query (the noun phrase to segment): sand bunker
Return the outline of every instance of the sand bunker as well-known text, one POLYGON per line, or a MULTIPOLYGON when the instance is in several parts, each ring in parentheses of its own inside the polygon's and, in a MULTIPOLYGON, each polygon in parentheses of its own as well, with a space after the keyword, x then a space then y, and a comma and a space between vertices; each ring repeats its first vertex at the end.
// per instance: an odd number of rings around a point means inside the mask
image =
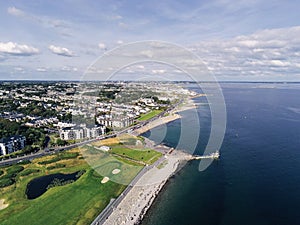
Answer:
POLYGON ((9 205, 10 204, 4 204, 5 199, 4 201, 4 199, 0 199, 0 210, 7 208, 9 205))
POLYGON ((113 173, 114 175, 120 173, 122 171, 119 169, 115 169, 112 171, 112 175, 113 173))
POLYGON ((104 177, 101 182, 103 184, 109 181, 109 178, 108 177, 104 177))

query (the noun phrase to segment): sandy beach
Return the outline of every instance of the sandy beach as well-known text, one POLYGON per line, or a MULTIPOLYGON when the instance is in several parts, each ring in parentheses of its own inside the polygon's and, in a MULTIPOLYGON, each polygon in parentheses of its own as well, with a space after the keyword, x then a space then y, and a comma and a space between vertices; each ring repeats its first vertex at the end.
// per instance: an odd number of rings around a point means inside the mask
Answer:
POLYGON ((3 203, 5 202, 5 199, 0 199, 0 210, 1 210, 6 208, 10 205, 8 204, 3 203))
POLYGON ((188 110, 197 108, 197 107, 193 99, 191 98, 188 99, 181 105, 176 108, 175 108, 173 112, 176 113, 188 110))
POLYGON ((139 135, 160 125, 168 123, 177 119, 179 119, 182 117, 178 114, 174 114, 159 118, 145 125, 140 128, 136 129, 133 134, 138 136, 139 135))

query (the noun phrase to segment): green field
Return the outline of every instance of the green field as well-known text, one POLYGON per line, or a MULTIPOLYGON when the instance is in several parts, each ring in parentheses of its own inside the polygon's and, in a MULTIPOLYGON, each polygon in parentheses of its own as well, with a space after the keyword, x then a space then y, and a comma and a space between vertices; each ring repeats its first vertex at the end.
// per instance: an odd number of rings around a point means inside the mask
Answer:
POLYGON ((121 146, 113 146, 111 152, 118 155, 127 157, 134 160, 142 162, 148 164, 152 164, 162 156, 162 153, 149 149, 134 149, 121 146))
MULTIPOLYGON (((47 224, 90 224, 96 216, 102 211, 109 202, 111 198, 115 198, 127 187, 110 181, 104 184, 100 184, 103 177, 98 174, 82 159, 67 159, 61 160, 67 167, 51 170, 47 170, 46 165, 42 165, 37 162, 48 161, 55 157, 50 157, 42 158, 35 162, 23 166, 25 169, 17 174, 15 184, 4 188, 0 188, 0 199, 4 199, 10 205, 6 208, 0 211, 1 224, 5 224, 9 225, 16 224, 34 225, 47 224), (29 181, 35 178, 48 174, 60 172, 65 173, 72 173, 83 169, 87 171, 76 182, 63 186, 51 188, 41 196, 33 200, 28 200, 25 195, 26 187, 29 181)), ((5 173, 14 167, 1 168, 5 173)))
POLYGON ((146 114, 142 115, 138 118, 139 121, 143 121, 148 120, 154 117, 163 111, 161 110, 152 110, 152 111, 146 114))

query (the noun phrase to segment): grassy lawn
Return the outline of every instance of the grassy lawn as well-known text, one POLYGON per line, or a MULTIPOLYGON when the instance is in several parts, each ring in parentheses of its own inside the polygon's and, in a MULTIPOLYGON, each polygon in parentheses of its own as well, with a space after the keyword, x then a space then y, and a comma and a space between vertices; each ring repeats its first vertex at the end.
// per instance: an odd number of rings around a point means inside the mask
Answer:
POLYGON ((141 166, 141 164, 128 161, 128 159, 131 159, 135 161, 140 162, 147 164, 152 164, 162 156, 162 153, 156 151, 151 149, 145 149, 143 146, 144 141, 143 137, 138 137, 131 135, 127 134, 123 134, 123 135, 115 138, 111 138, 106 140, 101 140, 100 142, 96 142, 92 145, 98 147, 102 145, 107 145, 111 147, 111 150, 108 152, 121 157, 118 157, 124 161, 124 162, 133 164, 135 166, 141 166), (136 145, 137 141, 139 141, 141 145, 136 145))
POLYGON ((104 152, 100 150, 100 151, 93 146, 85 146, 86 150, 83 153, 85 159, 95 170, 99 174, 104 177, 109 177, 113 181, 117 183, 128 185, 131 181, 139 172, 144 166, 144 165, 125 159, 121 157, 117 157, 108 152, 104 152), (123 171, 120 173, 112 176, 112 170, 117 169, 123 171))
POLYGON ((139 121, 143 121, 148 120, 154 117, 163 111, 161 110, 152 110, 152 111, 146 114, 142 115, 138 118, 139 121))
MULTIPOLYGON (((5 199, 5 202, 9 204, 7 208, 0 211, 1 224, 23 224, 27 225, 42 224, 90 224, 93 220, 105 207, 109 202, 111 198, 115 198, 123 191, 126 186, 109 181, 105 184, 101 184, 102 176, 98 174, 83 160, 79 157, 75 159, 63 159, 59 162, 65 164, 67 167, 50 170, 46 169, 49 164, 45 165, 37 163, 39 162, 48 161, 56 156, 48 156, 34 161, 34 162, 23 166, 24 170, 17 175, 15 184, 4 188, 0 188, 0 199, 5 199), (83 169, 87 172, 81 176, 76 182, 63 186, 51 188, 41 196, 33 200, 28 200, 25 194, 27 183, 34 178, 48 174, 60 172, 63 173, 70 173, 78 171, 83 169), (25 171, 29 171, 27 174, 25 171)), ((9 168, 0 168, 5 172, 9 168)))
POLYGON ((134 149, 121 146, 113 146, 111 152, 118 155, 123 156, 130 158, 134 160, 143 162, 147 164, 152 164, 162 156, 162 153, 149 149, 142 149, 144 150, 138 149, 134 149))

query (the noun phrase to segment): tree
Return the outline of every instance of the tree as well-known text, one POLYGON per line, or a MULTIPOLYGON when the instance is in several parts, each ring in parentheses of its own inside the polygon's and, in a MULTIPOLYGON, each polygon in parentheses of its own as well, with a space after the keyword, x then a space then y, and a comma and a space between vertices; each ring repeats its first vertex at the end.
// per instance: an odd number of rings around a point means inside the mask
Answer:
POLYGON ((59 138, 56 140, 56 144, 59 146, 65 146, 68 142, 59 138))

